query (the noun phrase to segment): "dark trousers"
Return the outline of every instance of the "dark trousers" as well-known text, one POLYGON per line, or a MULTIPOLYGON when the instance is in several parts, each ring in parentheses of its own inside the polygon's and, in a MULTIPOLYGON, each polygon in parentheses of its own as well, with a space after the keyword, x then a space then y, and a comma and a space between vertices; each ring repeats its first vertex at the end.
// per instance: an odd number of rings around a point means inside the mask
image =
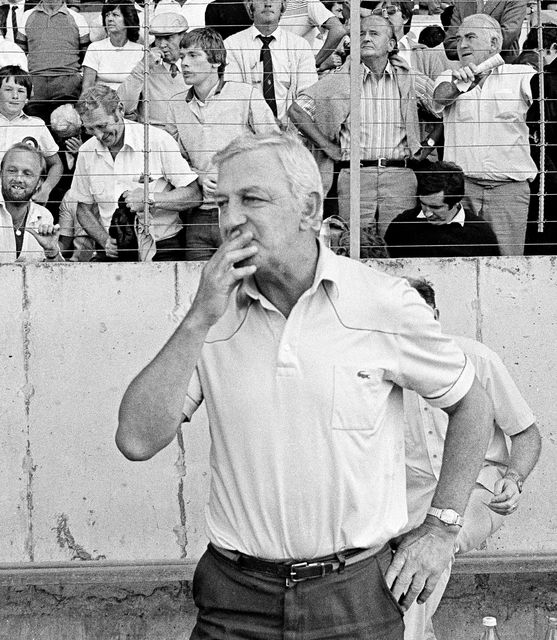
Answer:
POLYGON ((206 210, 199 208, 195 208, 185 214, 184 218, 186 233, 186 260, 191 261, 200 261, 209 260, 221 243, 217 208, 206 210))
POLYGON ((50 115, 58 106, 68 103, 75 103, 79 97, 81 90, 82 78, 78 73, 71 75, 56 76, 36 75, 32 76, 33 90, 33 96, 25 110, 27 114, 43 119, 48 126, 50 126, 50 115))
POLYGON ((386 547, 375 556, 346 567, 342 572, 298 583, 292 587, 286 587, 284 579, 239 569, 236 564, 209 547, 198 563, 193 580, 193 593, 194 601, 199 610, 197 622, 189 640, 402 640, 404 627, 401 610, 385 583, 384 576, 391 559, 391 551, 386 547))

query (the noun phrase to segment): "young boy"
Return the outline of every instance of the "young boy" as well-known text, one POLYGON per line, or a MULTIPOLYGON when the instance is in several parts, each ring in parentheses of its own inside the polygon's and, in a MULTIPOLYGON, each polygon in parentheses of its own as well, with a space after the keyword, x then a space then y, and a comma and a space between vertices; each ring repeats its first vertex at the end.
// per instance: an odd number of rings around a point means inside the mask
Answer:
POLYGON ((24 107, 30 99, 32 91, 31 75, 18 66, 11 65, 0 68, 0 162, 8 148, 19 142, 24 142, 41 150, 45 157, 47 166, 47 175, 39 190, 33 197, 33 201, 43 204, 48 202, 51 191, 59 181, 63 170, 61 161, 58 155, 58 147, 42 119, 29 116, 22 111, 24 107))

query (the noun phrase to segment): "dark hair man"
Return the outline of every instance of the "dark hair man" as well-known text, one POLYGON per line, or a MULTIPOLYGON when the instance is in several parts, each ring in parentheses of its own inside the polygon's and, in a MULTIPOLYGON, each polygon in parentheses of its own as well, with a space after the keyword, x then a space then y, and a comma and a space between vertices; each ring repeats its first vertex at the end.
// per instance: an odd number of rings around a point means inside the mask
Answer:
POLYGON ((191 639, 219 636, 232 639, 281 637, 294 624, 310 637, 332 637, 344 640, 402 640, 402 612, 416 596, 425 601, 451 556, 460 518, 483 457, 492 417, 488 401, 463 353, 441 333, 429 308, 404 281, 328 251, 315 237, 321 224, 323 192, 318 168, 309 151, 295 137, 283 136, 240 136, 217 155, 218 178, 215 199, 219 207, 222 244, 204 268, 197 293, 183 322, 153 361, 132 381, 121 402, 116 442, 121 451, 131 460, 147 460, 170 443, 183 420, 188 420, 203 400, 207 402, 211 425, 211 491, 207 511, 208 549, 196 567, 196 602, 200 611, 191 639), (414 389, 450 414, 443 469, 432 505, 445 512, 427 516, 425 522, 402 539, 393 560, 387 542, 403 528, 406 518, 402 410, 398 385, 414 389))
POLYGON ((56 262, 63 261, 58 243, 59 225, 54 225, 51 213, 45 208, 32 200, 33 196, 40 190, 46 170, 46 163, 43 154, 37 149, 24 143, 17 143, 7 150, 0 163, 1 191, 2 199, 0 203, 0 262, 14 262, 43 261, 56 262))
MULTIPOLYGON (((456 539, 455 554, 463 554, 478 548, 502 526, 504 517, 515 513, 520 503, 523 483, 536 465, 541 449, 541 438, 532 412, 499 356, 482 343, 464 337, 452 336, 474 365, 478 379, 490 398, 494 407, 494 417, 489 445, 485 454, 485 459, 464 514, 464 524, 456 539), (510 453, 506 443, 506 436, 511 441, 510 453)), ((437 409, 427 409, 424 400, 413 392, 405 389, 403 395, 405 422, 406 477, 410 527, 423 520, 430 504, 430 498, 436 486, 440 455, 445 441, 446 415, 437 409)), ((423 606, 413 604, 405 614, 405 640, 424 640, 434 638, 432 618, 442 597, 451 573, 450 565, 437 585, 432 595, 423 606)), ((435 290, 425 279, 405 278, 433 310, 437 319, 440 315, 435 302, 435 290)))
POLYGON ((403 212, 391 222, 385 237, 390 257, 437 257, 499 255, 497 240, 488 222, 465 209, 461 203, 464 193, 464 175, 461 168, 451 162, 438 162, 432 163, 426 161, 415 166, 418 185, 417 189, 419 204, 416 208, 403 212))

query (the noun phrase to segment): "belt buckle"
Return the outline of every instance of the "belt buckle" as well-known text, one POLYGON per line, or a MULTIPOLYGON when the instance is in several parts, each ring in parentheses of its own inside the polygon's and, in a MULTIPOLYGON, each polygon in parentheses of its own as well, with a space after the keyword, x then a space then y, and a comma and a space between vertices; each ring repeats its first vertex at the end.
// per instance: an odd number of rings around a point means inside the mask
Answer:
POLYGON ((377 161, 378 167, 385 168, 387 167, 387 158, 381 157, 382 158, 378 158, 377 161))
POLYGON ((326 576, 325 566, 325 562, 315 562, 313 563, 303 562, 291 564, 290 567, 290 576, 286 578, 286 586, 291 587, 298 583, 306 580, 318 578, 326 576), (320 567, 321 571, 320 575, 316 575, 304 577, 297 577, 297 569, 310 568, 314 567, 320 567))

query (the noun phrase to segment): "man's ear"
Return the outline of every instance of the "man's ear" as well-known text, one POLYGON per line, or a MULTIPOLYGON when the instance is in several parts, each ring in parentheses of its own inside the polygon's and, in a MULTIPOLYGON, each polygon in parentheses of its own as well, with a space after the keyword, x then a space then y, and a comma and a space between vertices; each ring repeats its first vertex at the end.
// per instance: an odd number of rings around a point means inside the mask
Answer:
POLYGON ((318 191, 313 191, 306 195, 303 205, 302 214, 300 220, 300 230, 304 231, 312 229, 317 233, 319 232, 322 222, 322 215, 323 197, 318 191))

